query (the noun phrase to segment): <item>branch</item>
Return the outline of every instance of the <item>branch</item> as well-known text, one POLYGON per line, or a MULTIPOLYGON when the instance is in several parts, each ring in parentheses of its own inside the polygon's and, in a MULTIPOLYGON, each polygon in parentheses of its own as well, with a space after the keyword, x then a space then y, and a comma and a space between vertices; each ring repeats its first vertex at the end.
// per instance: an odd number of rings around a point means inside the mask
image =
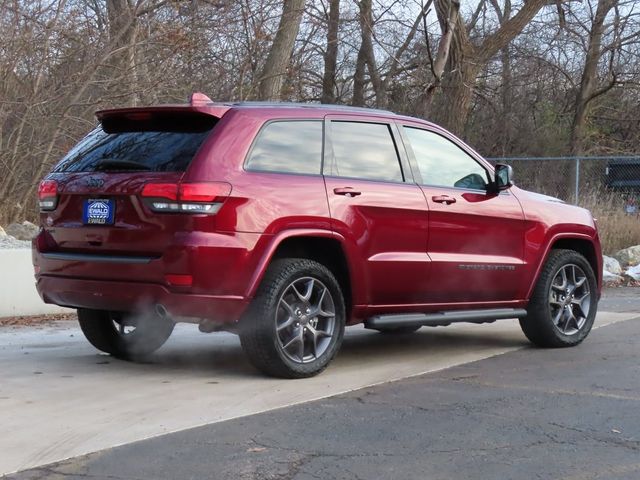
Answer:
POLYGON ((481 61, 487 62, 493 57, 502 49, 508 45, 515 36, 519 34, 522 30, 534 17, 539 12, 542 7, 546 5, 548 0, 528 0, 522 7, 517 14, 502 24, 497 31, 487 37, 482 43, 478 50, 481 61))
POLYGON ((425 39, 426 48, 429 62, 431 71, 433 72, 434 70, 434 60, 431 52, 431 48, 429 39, 428 28, 427 24, 426 15, 424 15, 422 21, 423 19, 423 24, 425 39))
POLYGON ((443 34, 439 41, 438 50, 434 62, 430 57, 432 73, 434 78, 426 88, 426 101, 430 102, 435 90, 440 84, 449 55, 451 45, 455 30, 456 25, 459 19, 459 14, 460 2, 455 0, 450 0, 448 12, 448 16, 443 26, 443 34))
POLYGON ((616 86, 620 84, 616 72, 611 73, 612 78, 607 84, 598 90, 594 92, 586 99, 585 104, 589 104, 593 100, 598 97, 606 93, 612 89, 616 86))
POLYGON ((470 20, 467 25, 467 30, 470 31, 474 28, 478 20, 483 8, 485 4, 485 0, 480 0, 470 20))
POLYGON ((388 84, 389 80, 397 74, 401 57, 410 45, 418 29, 422 20, 425 19, 433 0, 428 0, 426 5, 423 5, 410 30, 405 40, 392 57, 392 63, 385 77, 385 84, 388 84))

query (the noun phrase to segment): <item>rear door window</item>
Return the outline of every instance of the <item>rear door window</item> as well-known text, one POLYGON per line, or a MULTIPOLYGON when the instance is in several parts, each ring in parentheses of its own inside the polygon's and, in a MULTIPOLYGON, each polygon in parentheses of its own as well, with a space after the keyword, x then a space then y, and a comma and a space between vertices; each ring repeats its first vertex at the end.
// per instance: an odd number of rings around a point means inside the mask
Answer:
POLYGON ((391 133, 390 126, 386 124, 345 121, 331 121, 331 140, 333 152, 333 157, 328 174, 335 176, 395 182, 403 182, 404 179, 395 143, 391 133))
MULTIPOLYGON (((72 149, 54 168, 54 172, 139 171, 168 172, 184 172, 217 121, 215 117, 200 115, 165 115, 161 117, 149 115, 149 118, 135 120, 130 118, 107 118, 72 149)), ((138 116, 145 117, 144 112, 138 116)))
POLYGON ((286 121, 269 122, 259 133, 244 165, 247 170, 304 174, 321 174, 323 126, 321 121, 312 120, 294 121, 286 121))

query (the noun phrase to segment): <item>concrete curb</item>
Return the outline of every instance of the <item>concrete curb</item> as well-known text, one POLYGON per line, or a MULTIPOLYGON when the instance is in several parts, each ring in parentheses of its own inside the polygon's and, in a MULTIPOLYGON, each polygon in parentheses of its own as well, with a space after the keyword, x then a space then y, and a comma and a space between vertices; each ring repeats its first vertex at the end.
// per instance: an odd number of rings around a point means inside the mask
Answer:
POLYGON ((0 317, 4 317, 58 313, 69 313, 74 310, 46 304, 41 300, 35 288, 35 282, 30 248, 20 248, 16 249, 0 249, 0 317))

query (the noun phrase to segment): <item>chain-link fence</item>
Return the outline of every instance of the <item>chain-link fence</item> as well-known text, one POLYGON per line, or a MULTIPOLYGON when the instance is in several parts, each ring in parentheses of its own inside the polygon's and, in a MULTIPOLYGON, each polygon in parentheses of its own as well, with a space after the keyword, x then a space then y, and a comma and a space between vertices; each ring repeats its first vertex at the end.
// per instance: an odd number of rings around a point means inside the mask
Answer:
POLYGON ((596 157, 569 157, 491 158, 492 163, 507 163, 514 168, 515 183, 523 188, 560 198, 566 201, 577 204, 592 203, 594 195, 599 195, 606 192, 620 198, 624 205, 628 204, 630 209, 636 204, 640 195, 640 156, 600 156, 596 157))

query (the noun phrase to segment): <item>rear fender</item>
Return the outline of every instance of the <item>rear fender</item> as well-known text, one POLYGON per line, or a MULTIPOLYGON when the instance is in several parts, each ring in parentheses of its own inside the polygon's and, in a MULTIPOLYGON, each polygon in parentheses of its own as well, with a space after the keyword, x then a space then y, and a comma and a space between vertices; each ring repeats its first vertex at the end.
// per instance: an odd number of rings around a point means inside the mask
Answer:
POLYGON ((343 248, 346 259, 352 290, 353 300, 355 305, 356 300, 362 298, 359 285, 363 285, 362 270, 357 267, 359 263, 352 261, 354 255, 351 253, 347 243, 342 236, 332 231, 319 229, 294 229, 283 231, 273 236, 268 245, 264 250, 261 258, 248 284, 244 297, 251 300, 254 297, 267 269, 280 245, 286 240, 295 237, 327 238, 337 240, 343 248))

